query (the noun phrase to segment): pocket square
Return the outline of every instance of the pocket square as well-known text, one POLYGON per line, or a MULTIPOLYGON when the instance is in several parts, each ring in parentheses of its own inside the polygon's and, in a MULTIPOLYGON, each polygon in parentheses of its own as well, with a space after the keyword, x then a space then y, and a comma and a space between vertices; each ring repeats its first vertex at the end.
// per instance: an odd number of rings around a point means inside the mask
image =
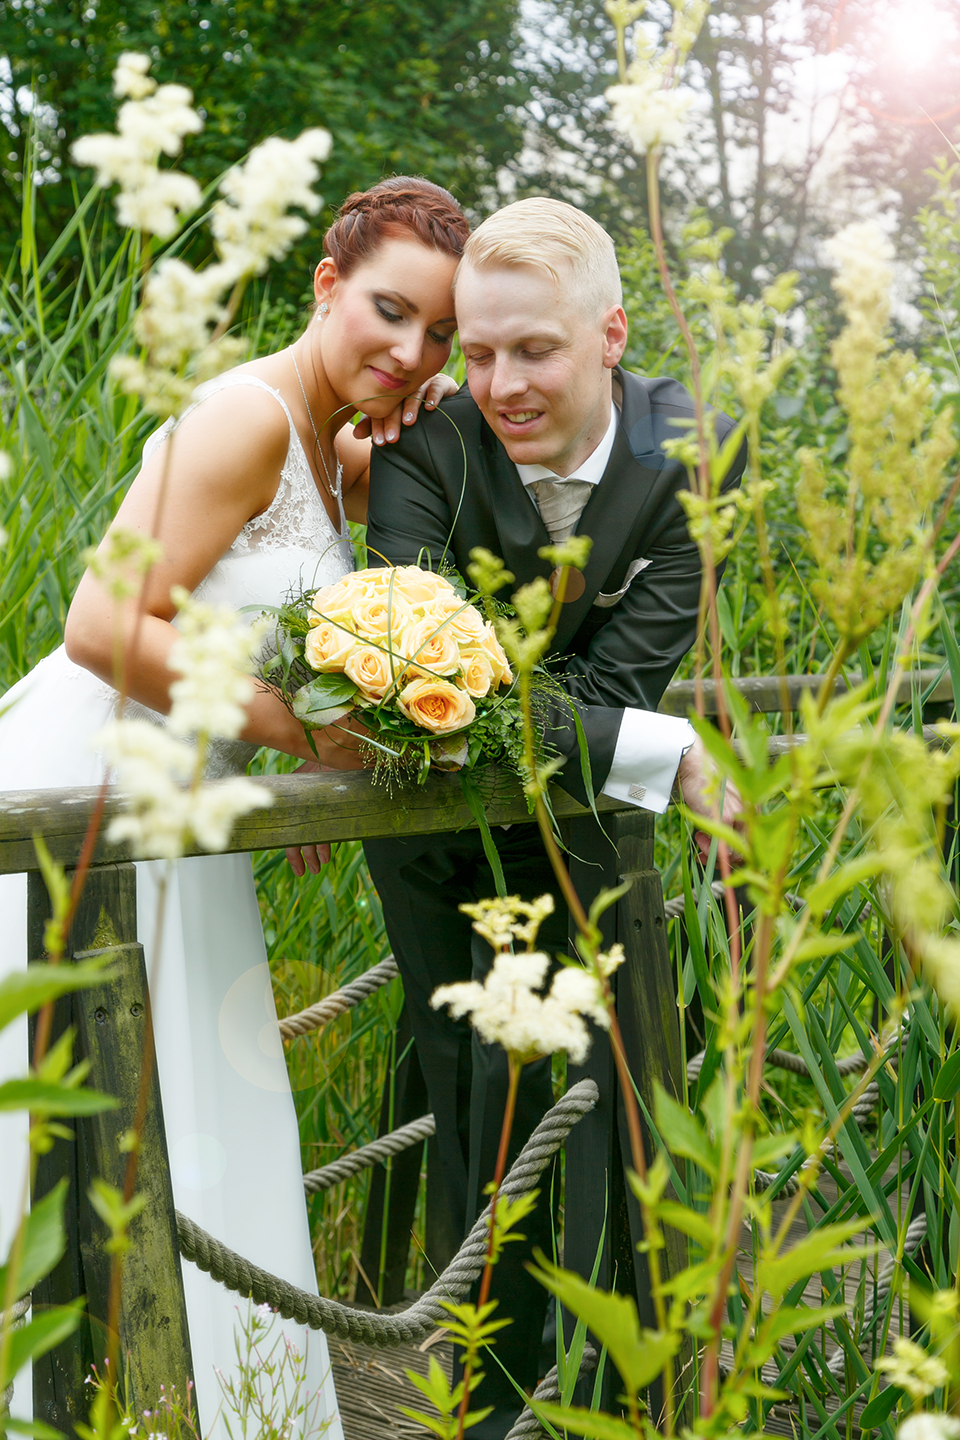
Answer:
POLYGON ((622 599, 636 575, 652 562, 644 557, 631 562, 626 573, 624 584, 618 591, 611 593, 599 592, 593 602, 594 606, 601 608, 610 608, 622 599))

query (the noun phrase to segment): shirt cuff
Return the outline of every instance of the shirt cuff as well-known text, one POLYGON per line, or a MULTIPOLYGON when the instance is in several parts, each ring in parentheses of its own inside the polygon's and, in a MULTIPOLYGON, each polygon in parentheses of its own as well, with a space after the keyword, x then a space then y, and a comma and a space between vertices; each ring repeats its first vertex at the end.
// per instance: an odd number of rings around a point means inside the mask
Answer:
POLYGON ((681 758, 695 741, 695 732, 687 719, 633 708, 625 708, 610 772, 602 788, 602 794, 656 813, 663 813, 667 808, 681 758))

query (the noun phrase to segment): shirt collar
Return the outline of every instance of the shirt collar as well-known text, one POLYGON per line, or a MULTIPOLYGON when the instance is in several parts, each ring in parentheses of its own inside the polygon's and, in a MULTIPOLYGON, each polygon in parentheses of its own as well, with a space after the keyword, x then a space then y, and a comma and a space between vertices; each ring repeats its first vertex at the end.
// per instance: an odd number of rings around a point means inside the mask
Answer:
POLYGON ((617 407, 611 402, 611 415, 607 431, 598 446, 591 452, 571 475, 562 478, 542 464, 517 464, 517 469, 522 483, 526 486, 543 479, 560 482, 577 480, 593 485, 598 484, 602 478, 611 454, 616 436, 617 426, 619 416, 617 407))

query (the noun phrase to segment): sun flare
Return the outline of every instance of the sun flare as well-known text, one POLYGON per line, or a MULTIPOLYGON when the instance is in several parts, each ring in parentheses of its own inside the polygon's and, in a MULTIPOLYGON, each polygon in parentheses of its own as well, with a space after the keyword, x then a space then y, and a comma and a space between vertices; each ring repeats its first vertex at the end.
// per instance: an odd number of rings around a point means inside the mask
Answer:
POLYGON ((947 43, 956 36, 956 18, 934 0, 907 0, 907 2, 891 6, 883 18, 877 17, 882 31, 884 48, 905 69, 913 71, 924 69, 934 65, 947 43))

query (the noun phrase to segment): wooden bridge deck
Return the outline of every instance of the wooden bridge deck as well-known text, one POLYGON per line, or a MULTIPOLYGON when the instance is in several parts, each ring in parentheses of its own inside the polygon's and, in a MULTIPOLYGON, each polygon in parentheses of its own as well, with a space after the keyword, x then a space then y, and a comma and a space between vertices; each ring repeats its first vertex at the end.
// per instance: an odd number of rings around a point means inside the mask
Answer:
MULTIPOLYGON (((404 1372, 408 1369, 426 1375, 431 1355, 436 1357, 450 1375, 453 1347, 437 1332, 420 1344, 383 1350, 335 1340, 331 1342, 331 1360, 346 1440, 418 1440, 430 1433, 421 1425, 402 1415, 401 1408, 430 1409, 404 1372)), ((876 1258, 852 1263, 844 1277, 844 1290, 849 1311, 853 1309, 862 1284, 869 1290, 886 1253, 882 1249, 876 1258)), ((794 1437, 802 1428, 797 1404, 787 1402, 773 1410, 766 1423, 765 1434, 794 1437)), ((895 1305, 885 1347, 888 1352, 897 1335, 909 1333, 909 1312, 906 1300, 895 1305)), ((824 1303, 819 1276, 814 1276, 805 1288, 804 1303, 813 1306, 824 1303)), ((742 1278, 749 1284, 752 1272, 749 1238, 746 1234, 738 1266, 742 1278)), ((807 1228, 801 1213, 790 1228, 787 1249, 806 1235, 807 1228)), ((838 1348, 831 1330, 818 1336, 818 1342, 828 1359, 838 1348)), ((830 1204, 836 1199, 836 1181, 824 1174, 819 1189, 830 1204)), ((778 1227, 789 1202, 781 1199, 773 1204, 774 1230, 778 1227)), ((816 1432, 822 1423, 811 1407, 807 1419, 816 1432)), ((726 1341, 721 1354, 721 1362, 732 1362, 731 1345, 726 1341)), ((827 1414, 837 1409, 837 1400, 821 1401, 827 1414)), ((792 1350, 793 1342, 788 1338, 784 1343, 784 1351, 792 1350)), ((862 1405, 856 1405, 853 1430, 862 1405)), ((846 1431, 845 1416, 838 1423, 846 1431)), ((764 1378, 773 1381, 773 1373, 764 1378)))

